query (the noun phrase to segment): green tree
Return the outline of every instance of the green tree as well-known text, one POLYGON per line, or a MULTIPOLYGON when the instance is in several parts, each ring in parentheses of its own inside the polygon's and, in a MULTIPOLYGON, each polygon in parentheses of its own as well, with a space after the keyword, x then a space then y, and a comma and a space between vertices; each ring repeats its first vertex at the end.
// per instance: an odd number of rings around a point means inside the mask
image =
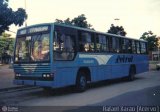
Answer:
POLYGON ((56 19, 55 22, 56 23, 70 25, 81 27, 85 28, 94 29, 90 27, 92 27, 92 25, 87 22, 87 19, 84 14, 83 14, 79 15, 79 16, 72 19, 68 18, 64 20, 56 19))
POLYGON ((149 51, 152 51, 157 49, 158 45, 158 38, 157 40, 156 35, 154 35, 152 31, 147 31, 149 32, 144 32, 140 38, 141 39, 146 40, 148 43, 148 47, 149 51))
POLYGON ((114 26, 114 24, 111 24, 111 26, 109 30, 108 29, 108 33, 119 35, 124 36, 126 36, 127 33, 126 32, 123 27, 124 26, 114 26))
POLYGON ((9 30, 9 26, 12 24, 15 24, 16 26, 19 25, 19 26, 23 25, 23 23, 27 17, 27 15, 24 9, 22 8, 18 8, 18 9, 17 11, 13 11, 12 8, 11 9, 8 5, 8 0, 0 0, 0 36, 5 30, 9 30))
POLYGON ((55 23, 64 24, 69 25, 73 25, 72 20, 69 19, 71 18, 68 18, 64 20, 57 19, 56 18, 55 23))
POLYGON ((72 21, 72 22, 74 25, 75 26, 86 28, 90 28, 91 30, 92 25, 87 22, 87 19, 84 14, 83 14, 79 15, 79 16, 74 18, 72 21))
POLYGON ((15 39, 14 38, 10 38, 11 35, 6 33, 2 33, 2 35, 0 37, 1 37, 0 40, 0 57, 5 53, 7 52, 8 54, 13 56, 14 47, 14 43, 15 39), (8 36, 7 37, 7 35, 8 35, 8 36))

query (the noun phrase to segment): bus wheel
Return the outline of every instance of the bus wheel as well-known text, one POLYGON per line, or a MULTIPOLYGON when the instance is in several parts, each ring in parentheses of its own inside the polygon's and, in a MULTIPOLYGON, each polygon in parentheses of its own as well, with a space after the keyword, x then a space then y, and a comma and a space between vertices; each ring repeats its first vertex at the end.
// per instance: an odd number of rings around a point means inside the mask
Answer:
POLYGON ((134 66, 131 66, 130 69, 128 79, 129 81, 133 81, 135 78, 136 71, 134 66))
POLYGON ((77 77, 76 84, 76 89, 78 92, 82 92, 86 90, 87 86, 87 81, 86 77, 83 72, 79 72, 77 77))

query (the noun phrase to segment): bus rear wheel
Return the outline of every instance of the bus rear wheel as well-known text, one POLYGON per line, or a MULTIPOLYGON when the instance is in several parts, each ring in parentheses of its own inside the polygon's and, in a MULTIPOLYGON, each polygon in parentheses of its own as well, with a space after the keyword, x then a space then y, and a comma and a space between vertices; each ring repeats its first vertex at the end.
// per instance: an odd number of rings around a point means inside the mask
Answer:
POLYGON ((84 76, 84 72, 80 71, 78 74, 76 82, 76 90, 79 92, 84 92, 86 90, 87 86, 87 79, 85 75, 84 76))
POLYGON ((135 78, 136 70, 134 66, 131 66, 129 72, 128 80, 131 81, 133 81, 135 78))

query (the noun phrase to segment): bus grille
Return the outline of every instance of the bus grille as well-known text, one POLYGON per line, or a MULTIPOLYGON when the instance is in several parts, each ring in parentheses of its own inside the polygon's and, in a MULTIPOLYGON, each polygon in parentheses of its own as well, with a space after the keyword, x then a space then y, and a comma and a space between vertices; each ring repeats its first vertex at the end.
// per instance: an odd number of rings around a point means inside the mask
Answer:
POLYGON ((17 75, 17 73, 23 75, 29 75, 33 76, 34 74, 34 76, 37 75, 35 76, 40 75, 42 76, 42 74, 46 73, 50 73, 51 71, 50 67, 51 68, 50 64, 14 64, 14 71, 17 75))

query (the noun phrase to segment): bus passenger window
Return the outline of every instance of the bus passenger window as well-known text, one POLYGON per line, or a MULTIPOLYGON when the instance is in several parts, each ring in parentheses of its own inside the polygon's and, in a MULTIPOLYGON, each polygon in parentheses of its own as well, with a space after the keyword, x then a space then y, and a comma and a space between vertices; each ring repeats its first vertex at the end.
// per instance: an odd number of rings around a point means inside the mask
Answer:
POLYGON ((54 60, 72 60, 74 57, 75 51, 74 46, 75 48, 75 43, 74 38, 75 40, 74 36, 70 35, 62 34, 58 34, 56 31, 55 33, 53 45, 55 46, 53 46, 54 50, 54 60))
POLYGON ((120 52, 125 53, 132 53, 132 41, 128 39, 122 39, 122 51, 120 52))
POLYGON ((118 38, 116 38, 116 52, 119 53, 120 53, 120 39, 118 38))
POLYGON ((94 41, 91 37, 91 34, 90 33, 82 32, 80 33, 79 42, 79 51, 82 52, 93 52, 94 50, 94 41))
POLYGON ((116 38, 114 37, 112 37, 112 51, 115 52, 116 52, 116 38))
POLYGON ((101 52, 108 51, 108 39, 107 41, 106 36, 102 35, 98 35, 96 38, 96 50, 97 52, 101 52))
POLYGON ((141 54, 146 54, 147 53, 146 50, 146 44, 144 42, 140 42, 141 44, 141 54))
POLYGON ((120 43, 119 45, 120 41, 119 38, 115 37, 111 37, 111 46, 110 51, 115 53, 119 53, 120 51, 120 43))
POLYGON ((138 41, 136 42, 137 54, 140 54, 140 45, 138 41))
POLYGON ((132 41, 130 40, 128 40, 128 45, 127 46, 128 52, 126 52, 131 54, 132 52, 132 41))
POLYGON ((122 53, 126 53, 126 40, 124 39, 122 39, 122 53))
POLYGON ((132 53, 136 54, 136 44, 134 40, 132 40, 132 53))

